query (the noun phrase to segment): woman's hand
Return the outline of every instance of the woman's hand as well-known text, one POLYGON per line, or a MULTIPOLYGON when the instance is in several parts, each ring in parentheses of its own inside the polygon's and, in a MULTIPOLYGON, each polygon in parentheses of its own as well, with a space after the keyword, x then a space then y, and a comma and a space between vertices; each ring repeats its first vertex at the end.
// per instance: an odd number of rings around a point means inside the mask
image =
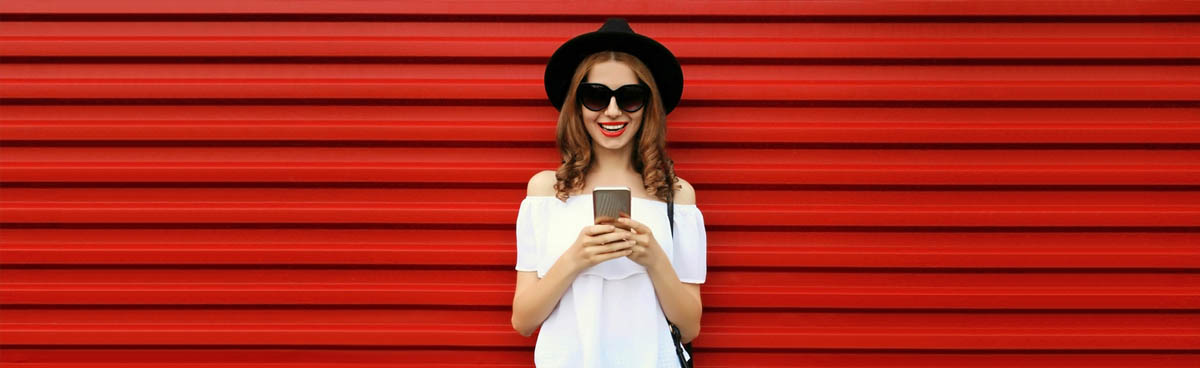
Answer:
POLYGON ((603 224, 584 227, 575 241, 564 253, 563 257, 567 259, 572 265, 571 269, 577 272, 581 272, 586 269, 600 263, 623 256, 629 256, 634 252, 631 248, 634 243, 628 240, 636 235, 624 230, 619 230, 613 225, 603 224))
POLYGON ((627 257, 637 263, 645 267, 650 268, 654 265, 660 262, 668 262, 666 254, 656 240, 651 231, 647 226, 628 217, 623 217, 618 220, 619 224, 629 227, 633 233, 630 239, 633 243, 631 248, 632 252, 627 257))

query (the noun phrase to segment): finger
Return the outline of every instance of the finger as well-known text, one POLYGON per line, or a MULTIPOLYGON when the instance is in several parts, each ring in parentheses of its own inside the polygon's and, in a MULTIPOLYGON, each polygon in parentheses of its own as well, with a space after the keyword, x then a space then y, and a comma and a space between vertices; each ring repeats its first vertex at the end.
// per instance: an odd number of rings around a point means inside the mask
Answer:
POLYGON ((586 238, 584 242, 584 247, 590 247, 603 246, 613 242, 617 242, 628 239, 632 236, 613 232, 608 233, 586 238))
POLYGON ((621 257, 628 256, 633 253, 629 250, 625 250, 623 251, 619 251, 606 253, 598 255, 594 258, 597 262, 601 262, 621 257))
POLYGON ((629 226, 635 231, 640 234, 648 234, 652 231, 645 225, 630 218, 622 218, 618 220, 619 222, 629 226))
POLYGON ((623 228, 620 226, 618 226, 610 233, 615 234, 620 234, 622 238, 628 239, 638 235, 630 229, 623 228))
POLYGON ((623 241, 601 246, 590 247, 584 250, 590 258, 607 255, 614 253, 620 253, 627 252, 632 248, 633 244, 629 242, 623 241))
POLYGON ((635 243, 632 241, 618 241, 605 246, 605 252, 623 251, 631 248, 635 246, 635 243))
POLYGON ((613 242, 617 242, 630 239, 636 235, 625 231, 614 231, 614 232, 603 235, 597 238, 602 240, 602 244, 605 244, 613 242))
POLYGON ((625 251, 636 245, 633 241, 617 241, 607 244, 585 248, 585 250, 590 255, 606 254, 608 253, 625 251))
POLYGON ((617 228, 612 225, 605 224, 601 225, 594 225, 585 227, 583 231, 585 235, 590 236, 595 236, 611 232, 617 228))
POLYGON ((631 230, 631 228, 626 224, 620 221, 621 218, 630 218, 629 213, 621 212, 618 218, 611 220, 610 224, 614 225, 618 228, 626 230, 631 230))
POLYGON ((650 244, 655 241, 650 234, 638 234, 640 235, 635 235, 634 239, 635 239, 641 244, 646 245, 650 244))

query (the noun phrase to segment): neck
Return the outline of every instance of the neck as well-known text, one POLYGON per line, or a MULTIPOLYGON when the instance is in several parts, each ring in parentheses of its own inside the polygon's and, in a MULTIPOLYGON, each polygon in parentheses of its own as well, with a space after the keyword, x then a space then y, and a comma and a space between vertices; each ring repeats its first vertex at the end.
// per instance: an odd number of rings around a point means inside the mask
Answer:
POLYGON ((634 173, 632 158, 633 150, 633 144, 632 143, 617 150, 612 150, 594 145, 592 146, 593 157, 592 166, 590 170, 591 173, 603 176, 614 175, 629 173, 634 173))

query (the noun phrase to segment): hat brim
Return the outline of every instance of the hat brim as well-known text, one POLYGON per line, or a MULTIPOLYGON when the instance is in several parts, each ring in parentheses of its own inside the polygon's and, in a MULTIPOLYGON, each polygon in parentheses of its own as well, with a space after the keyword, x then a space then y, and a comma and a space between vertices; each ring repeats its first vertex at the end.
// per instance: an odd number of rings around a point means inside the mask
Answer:
POLYGON ((664 113, 669 113, 676 107, 681 97, 683 88, 683 77, 682 70, 675 56, 664 46, 651 38, 634 33, 618 32, 603 32, 597 31, 578 36, 564 43, 551 57, 547 65, 544 77, 544 84, 548 98, 557 110, 561 110, 577 66, 589 55, 603 51, 616 51, 628 53, 636 57, 645 64, 652 74, 664 107, 664 113))

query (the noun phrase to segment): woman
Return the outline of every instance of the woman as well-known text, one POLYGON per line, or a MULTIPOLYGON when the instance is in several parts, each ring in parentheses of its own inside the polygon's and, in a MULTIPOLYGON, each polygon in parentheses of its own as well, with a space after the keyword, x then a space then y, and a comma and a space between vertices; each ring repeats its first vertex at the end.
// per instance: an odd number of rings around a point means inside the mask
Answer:
POLYGON ((597 31, 579 36, 562 45, 551 58, 545 74, 546 93, 560 111, 556 137, 563 161, 557 171, 542 171, 531 178, 517 219, 517 277, 512 320, 513 327, 523 336, 529 336, 540 326, 534 360, 538 367, 680 367, 669 323, 677 326, 685 344, 699 335, 702 308, 699 287, 706 279, 706 242, 703 219, 695 204, 695 192, 685 180, 675 177, 665 146, 666 115, 677 105, 682 92, 682 71, 672 53, 656 41, 634 33, 623 19, 610 19, 597 31), (597 186, 624 186, 632 189, 631 218, 621 218, 617 224, 593 224, 590 192, 597 186), (672 202, 674 229, 667 210, 672 202))

